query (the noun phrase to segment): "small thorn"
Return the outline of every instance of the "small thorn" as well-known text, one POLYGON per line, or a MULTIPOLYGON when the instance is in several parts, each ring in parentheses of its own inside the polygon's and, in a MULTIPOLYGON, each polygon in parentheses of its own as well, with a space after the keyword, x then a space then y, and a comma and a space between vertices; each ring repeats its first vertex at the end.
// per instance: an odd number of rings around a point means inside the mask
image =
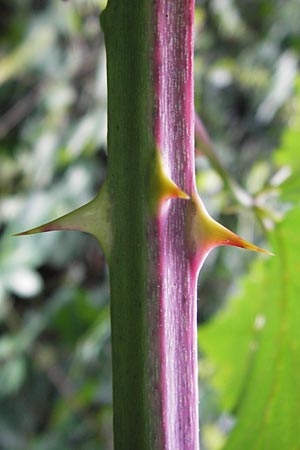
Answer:
POLYGON ((190 199, 190 196, 180 189, 172 179, 164 172, 161 173, 160 182, 160 188, 161 200, 165 200, 173 198, 187 199, 186 200, 190 199))
POLYGON ((156 210, 156 205, 173 198, 185 199, 186 200, 190 199, 190 196, 179 188, 175 182, 171 179, 165 166, 163 162, 161 154, 159 150, 156 149, 153 162, 151 165, 150 182, 150 196, 152 205, 155 212, 156 210))

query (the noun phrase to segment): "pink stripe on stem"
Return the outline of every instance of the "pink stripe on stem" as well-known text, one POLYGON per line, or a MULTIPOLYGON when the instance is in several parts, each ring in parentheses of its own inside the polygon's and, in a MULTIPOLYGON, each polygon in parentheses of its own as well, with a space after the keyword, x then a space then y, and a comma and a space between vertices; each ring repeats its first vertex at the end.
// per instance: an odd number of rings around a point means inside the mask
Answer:
MULTIPOLYGON (((185 238, 188 206, 186 201, 177 199, 169 202, 167 214, 159 214, 152 229, 157 238, 157 250, 152 249, 155 256, 157 286, 148 287, 151 292, 150 300, 155 290, 159 300, 159 305, 149 305, 149 315, 151 334, 155 338, 159 358, 157 378, 159 387, 157 392, 156 417, 152 419, 163 424, 157 446, 159 450, 199 450, 198 425, 198 385, 197 362, 197 301, 196 297, 197 277, 197 270, 191 267, 185 238)), ((193 80, 193 36, 194 0, 158 0, 156 4, 155 17, 156 28, 153 55, 154 64, 155 108, 154 133, 157 145, 170 172, 172 180, 185 192, 190 194, 196 191, 194 169, 194 103, 193 80)))

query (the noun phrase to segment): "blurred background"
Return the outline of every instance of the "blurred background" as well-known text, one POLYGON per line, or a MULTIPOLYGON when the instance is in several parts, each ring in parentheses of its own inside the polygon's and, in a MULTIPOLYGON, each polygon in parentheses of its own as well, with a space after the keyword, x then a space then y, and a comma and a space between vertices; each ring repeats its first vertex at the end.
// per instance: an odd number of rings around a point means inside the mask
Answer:
MULTIPOLYGON (((105 0, 0 0, 0 338, 0 449, 7 450, 108 450, 112 449, 111 371, 108 273, 102 253, 93 237, 77 233, 56 232, 24 237, 11 237, 13 233, 27 229, 59 216, 85 203, 95 195, 104 180, 106 169, 106 86, 104 41, 97 17, 105 5, 105 0)), ((298 236, 300 177, 300 89, 299 66, 300 34, 300 0, 209 0, 196 2, 195 64, 195 105, 214 143, 207 147, 197 138, 197 180, 198 188, 211 214, 243 237, 268 248, 273 245, 278 227, 284 230, 283 236, 298 236)), ((224 386, 229 372, 222 376, 224 363, 241 388, 247 381, 243 373, 236 373, 230 357, 224 362, 226 350, 218 348, 218 340, 230 342, 235 336, 235 310, 230 307, 233 297, 249 301, 263 291, 263 280, 272 273, 278 283, 281 272, 274 264, 243 251, 223 248, 210 255, 200 276, 199 285, 200 404, 203 450, 218 450, 222 448, 235 421, 236 398, 231 398, 224 386), (213 319, 222 315, 224 304, 227 316, 232 314, 232 332, 226 327, 226 338, 213 319), (255 279, 256 292, 251 283, 255 279)), ((264 329, 265 317, 244 310, 243 316, 259 330, 264 329)), ((281 248, 296 255, 300 242, 288 239, 281 242, 281 248)), ((300 269, 296 261, 288 275, 291 285, 298 283, 300 269)), ((236 356, 245 359, 251 342, 246 335, 244 348, 236 350, 236 356)))

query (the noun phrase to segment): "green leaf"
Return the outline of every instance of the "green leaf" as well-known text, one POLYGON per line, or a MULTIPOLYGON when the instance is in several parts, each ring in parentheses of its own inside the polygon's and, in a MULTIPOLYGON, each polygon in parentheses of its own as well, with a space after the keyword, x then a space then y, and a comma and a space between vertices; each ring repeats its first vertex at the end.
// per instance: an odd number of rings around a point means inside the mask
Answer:
POLYGON ((203 326, 199 332, 200 345, 212 363, 214 371, 213 380, 215 384, 221 391, 226 409, 236 413, 237 423, 227 442, 226 450, 291 450, 300 448, 300 413, 300 306, 299 301, 300 279, 300 265, 298 256, 300 251, 300 237, 299 230, 300 212, 298 208, 289 212, 284 221, 270 234, 276 257, 257 261, 253 265, 249 273, 243 280, 241 293, 231 300, 226 308, 207 325, 203 326))
POLYGON ((299 202, 300 176, 300 153, 299 149, 300 135, 300 126, 293 126, 286 129, 283 133, 280 146, 274 154, 274 162, 278 165, 286 166, 291 171, 290 175, 280 185, 280 194, 281 200, 294 203, 299 202))

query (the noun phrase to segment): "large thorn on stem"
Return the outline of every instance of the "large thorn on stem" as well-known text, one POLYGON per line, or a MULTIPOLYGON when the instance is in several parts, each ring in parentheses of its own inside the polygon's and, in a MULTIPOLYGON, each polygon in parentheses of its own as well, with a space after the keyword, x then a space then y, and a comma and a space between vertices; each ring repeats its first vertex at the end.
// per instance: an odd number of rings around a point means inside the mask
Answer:
POLYGON ((189 223, 187 230, 191 253, 193 261, 197 270, 200 268, 209 252, 214 248, 218 246, 225 245, 234 246, 268 255, 272 255, 274 254, 249 242, 234 233, 213 219, 208 213, 198 194, 197 193, 192 195, 191 202, 191 211, 189 223))
POLYGON ((16 236, 22 236, 51 231, 66 230, 76 230, 88 233, 94 235, 99 242, 107 259, 109 259, 110 249, 111 251, 112 238, 110 216, 110 200, 106 184, 104 184, 95 198, 91 201, 81 207, 70 212, 56 219, 39 226, 26 231, 20 232, 13 235, 16 236))

